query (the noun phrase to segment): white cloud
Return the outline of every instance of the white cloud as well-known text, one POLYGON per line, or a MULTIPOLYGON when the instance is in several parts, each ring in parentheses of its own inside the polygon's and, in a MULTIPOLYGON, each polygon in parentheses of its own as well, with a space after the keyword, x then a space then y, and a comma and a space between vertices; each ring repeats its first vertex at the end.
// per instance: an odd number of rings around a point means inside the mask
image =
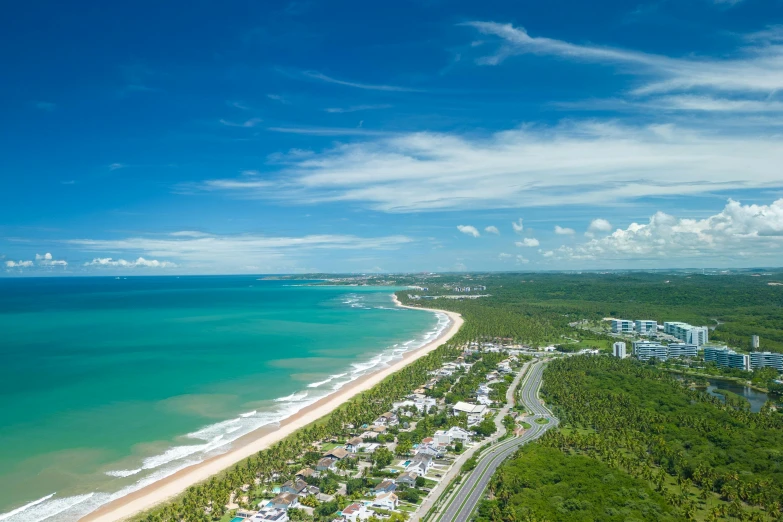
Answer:
POLYGON ((609 232, 612 230, 612 226, 608 220, 601 218, 597 218, 592 220, 588 228, 588 232, 593 234, 601 232, 609 232))
POLYGON ((391 108, 392 106, 388 104, 378 104, 376 105, 359 105, 342 108, 328 108, 324 109, 325 112, 332 113, 348 113, 361 111, 382 109, 391 108))
POLYGON ((512 222, 512 226, 515 233, 520 233, 524 230, 523 219, 519 218, 516 222, 512 222))
POLYGON ((10 260, 5 262, 5 266, 8 268, 28 268, 33 266, 33 261, 29 260, 23 261, 10 261, 10 260))
POLYGON ((625 229, 618 229, 609 236, 594 239, 576 247, 561 247, 557 252, 558 257, 565 259, 598 259, 602 260, 619 259, 675 259, 701 257, 746 258, 757 258, 770 256, 778 260, 783 253, 783 198, 768 205, 744 205, 731 199, 720 213, 701 219, 679 218, 659 211, 645 224, 633 223, 625 229))
POLYGON ((500 233, 498 228, 494 226, 486 226, 484 230, 485 232, 497 235, 501 234, 500 233))
POLYGON ((480 235, 479 231, 473 226, 467 225, 458 225, 457 228, 460 232, 467 235, 471 235, 473 237, 479 237, 480 235))
POLYGON ((406 92, 421 92, 420 90, 411 88, 389 85, 370 84, 340 80, 315 71, 307 71, 302 74, 307 77, 325 82, 367 90, 389 91, 406 92))
POLYGON ((118 267, 127 268, 143 267, 150 268, 173 268, 178 266, 174 263, 166 261, 150 260, 140 257, 135 260, 127 261, 124 259, 116 259, 110 258, 96 258, 91 261, 84 264, 86 266, 118 267))
POLYGON ((505 253, 501 253, 498 255, 498 259, 502 261, 504 261, 512 258, 513 257, 511 254, 505 253))
POLYGON ((35 258, 37 261, 48 260, 52 260, 53 258, 51 254, 52 253, 47 253, 43 255, 37 254, 36 253, 35 258))
POLYGON ((234 122, 223 119, 220 119, 219 122, 225 126, 234 127, 251 128, 256 126, 264 120, 257 118, 252 118, 242 122, 234 122))
POLYGON ((575 230, 571 228, 563 227, 556 225, 554 229, 555 234, 560 235, 573 235, 575 234, 575 230))
POLYGON ((284 97, 280 95, 276 94, 267 94, 267 98, 278 102, 284 104, 290 104, 290 101, 288 100, 284 97))
MULTIPOLYGON (((180 231, 165 236, 151 237, 133 237, 121 239, 79 239, 65 240, 67 244, 86 252, 97 252, 104 254, 94 260, 95 266, 100 265, 102 260, 115 261, 106 253, 127 253, 135 257, 140 254, 143 260, 149 263, 156 263, 155 259, 164 259, 188 269, 199 268, 205 271, 239 271, 250 265, 260 267, 264 271, 297 270, 296 262, 304 258, 317 256, 325 250, 335 251, 340 250, 396 250, 413 241, 404 235, 366 238, 349 235, 312 235, 296 237, 251 235, 220 235, 189 231, 180 231)), ((140 263, 138 259, 126 262, 140 263)))
POLYGON ((534 238, 525 238, 521 241, 514 242, 517 247, 536 247, 540 245, 540 241, 534 238))
POLYGON ((577 61, 612 64, 624 67, 630 72, 648 79, 633 92, 637 94, 645 94, 702 89, 734 93, 741 92, 752 92, 773 93, 783 88, 783 48, 769 41, 765 45, 743 49, 736 57, 727 59, 691 58, 671 58, 666 56, 593 45, 581 45, 544 37, 532 37, 521 27, 491 22, 470 22, 466 24, 473 27, 482 33, 498 36, 504 43, 496 54, 480 59, 479 64, 496 65, 513 54, 533 54, 555 56, 577 61))
POLYGON ((517 265, 518 264, 525 264, 529 263, 529 260, 525 258, 525 257, 521 255, 517 255, 516 258, 517 265))
POLYGON ((539 253, 545 258, 550 258, 555 256, 555 252, 550 250, 550 251, 539 250, 539 253))
POLYGON ((110 171, 112 171, 125 168, 127 167, 127 165, 120 163, 113 163, 108 166, 108 167, 110 171))
POLYGON ((702 130, 672 125, 627 126, 612 122, 591 121, 547 127, 527 126, 482 137, 420 132, 338 145, 326 151, 301 158, 292 157, 278 176, 254 186, 245 180, 217 179, 196 185, 203 190, 221 190, 243 198, 285 200, 296 203, 353 202, 384 212, 411 212, 492 208, 513 208, 558 205, 606 205, 646 197, 691 195, 736 189, 783 187, 779 166, 783 163, 783 148, 780 137, 772 133, 745 133, 734 128, 702 130))

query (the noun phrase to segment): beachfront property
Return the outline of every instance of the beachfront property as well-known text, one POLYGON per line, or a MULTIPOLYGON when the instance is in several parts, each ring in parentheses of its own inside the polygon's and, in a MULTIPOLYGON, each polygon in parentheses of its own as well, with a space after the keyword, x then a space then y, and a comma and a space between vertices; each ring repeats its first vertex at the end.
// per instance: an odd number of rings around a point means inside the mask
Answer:
POLYGON ((708 343, 708 333, 709 329, 705 326, 697 327, 687 323, 677 322, 664 322, 664 333, 677 338, 686 343, 701 346, 708 343))
POLYGON ((613 343, 613 357, 624 358, 627 356, 626 349, 626 343, 621 341, 613 343))
POLYGON ((329 457, 326 457, 319 460, 316 465, 316 471, 320 472, 329 471, 333 471, 336 469, 336 465, 337 459, 329 457))
POLYGON ((372 502, 372 507, 375 507, 388 510, 390 511, 394 510, 398 507, 399 503, 398 496, 394 493, 382 493, 375 498, 372 502))
POLYGON ((657 333, 658 327, 657 321, 651 320, 634 320, 634 328, 637 334, 642 335, 647 335, 651 333, 657 333))
POLYGON ((487 406, 482 404, 472 404, 460 401, 455 404, 452 408, 453 415, 457 416, 464 414, 468 417, 468 427, 480 423, 487 411, 487 406))
POLYGON ((353 454, 358 453, 360 447, 365 441, 360 437, 354 437, 346 442, 345 447, 346 451, 353 454))
POLYGON ((286 509, 266 508, 253 515, 249 520, 251 522, 288 522, 289 518, 286 509))
POLYGON ((630 320, 620 319, 611 319, 611 329, 612 333, 625 334, 629 334, 633 333, 634 329, 634 322, 630 320))
POLYGON ((668 355, 667 347, 659 343, 648 341, 635 341, 633 344, 633 353, 638 359, 645 362, 653 359, 666 360, 668 355))
POLYGON ((356 522, 368 520, 370 518, 375 515, 375 512, 369 509, 363 503, 353 503, 342 510, 340 514, 347 522, 356 522))
POLYGON ((380 426, 393 426, 399 423, 398 417, 394 413, 390 411, 383 414, 377 418, 374 422, 375 425, 380 426))
POLYGON ((698 353, 698 346, 693 344, 681 343, 670 343, 667 348, 667 356, 669 359, 680 358, 696 358, 698 353))
POLYGON ((267 508, 286 510, 291 508, 295 508, 299 506, 298 496, 294 494, 290 493, 280 493, 266 504, 267 508))
POLYGON ((733 368, 749 371, 751 367, 750 357, 746 354, 739 354, 725 346, 721 347, 708 346, 704 348, 703 354, 705 362, 714 362, 717 366, 733 368))
POLYGON ((324 453, 323 457, 327 458, 328 457, 333 458, 337 460, 342 460, 350 455, 349 451, 342 447, 336 447, 324 453))
POLYGON ((778 372, 783 372, 783 354, 779 353, 763 352, 751 352, 749 357, 751 369, 755 369, 769 367, 775 368, 778 372))
POLYGON ((295 474, 295 478, 303 480, 307 478, 312 477, 316 475, 316 471, 311 468, 307 467, 300 470, 295 474))
POLYGON ((281 486, 280 491, 282 493, 290 493, 297 496, 302 494, 308 488, 308 484, 303 480, 300 479, 295 481, 290 480, 286 482, 281 486))

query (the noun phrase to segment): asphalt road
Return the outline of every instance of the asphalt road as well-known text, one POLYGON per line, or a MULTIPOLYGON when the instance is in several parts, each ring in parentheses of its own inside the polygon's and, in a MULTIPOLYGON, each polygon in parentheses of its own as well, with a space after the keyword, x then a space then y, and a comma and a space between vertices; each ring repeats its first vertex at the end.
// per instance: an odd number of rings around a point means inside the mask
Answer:
POLYGON ((490 448, 482 454, 476 468, 464 479, 452 500, 438 520, 442 522, 467 522, 483 496, 488 484, 497 468, 522 445, 540 437, 549 429, 557 425, 558 421, 542 404, 538 398, 538 390, 540 386, 543 369, 546 363, 539 363, 533 365, 528 376, 523 384, 521 391, 522 401, 534 417, 528 416, 526 420, 531 421, 531 429, 525 431, 521 436, 504 441, 490 448), (548 424, 541 425, 534 422, 535 418, 548 418, 548 424))

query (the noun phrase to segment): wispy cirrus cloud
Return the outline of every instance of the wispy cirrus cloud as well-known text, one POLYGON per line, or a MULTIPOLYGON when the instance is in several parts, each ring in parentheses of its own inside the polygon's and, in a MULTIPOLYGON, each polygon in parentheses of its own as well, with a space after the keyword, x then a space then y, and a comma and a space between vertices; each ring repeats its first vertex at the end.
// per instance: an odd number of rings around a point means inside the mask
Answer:
POLYGON ((778 32, 774 30, 769 32, 763 44, 739 49, 734 57, 723 59, 700 57, 677 58, 623 49, 584 44, 576 44, 551 38, 530 36, 524 28, 495 22, 476 21, 463 24, 474 28, 483 34, 499 37, 502 43, 497 53, 479 58, 478 63, 485 65, 497 65, 512 55, 529 54, 555 56, 569 60, 620 66, 627 73, 637 76, 644 81, 632 91, 638 95, 703 90, 728 93, 774 93, 783 88, 783 47, 773 38, 778 32))
POLYGON ((301 74, 306 77, 324 82, 350 87, 366 90, 370 90, 394 92, 424 92, 420 89, 402 86, 379 84, 372 84, 341 80, 316 71, 305 71, 301 74))
MULTIPOLYGON (((780 138, 774 134, 748 134, 730 129, 703 130, 673 125, 623 125, 616 122, 583 121, 547 127, 529 125, 484 136, 421 132, 382 136, 378 139, 344 144, 301 158, 292 158, 283 170, 267 180, 273 184, 255 192, 242 191, 241 197, 286 200, 297 203, 349 202, 386 212, 409 212, 581 204, 586 205, 608 205, 644 197, 693 195, 736 189, 783 187, 779 165, 783 164, 783 149, 780 138)), ((222 181, 226 189, 231 189, 226 179, 222 181)), ((214 190, 214 182, 206 182, 214 190)))
POLYGON ((324 109, 325 112, 332 113, 348 113, 371 110, 375 110, 391 108, 393 106, 389 104, 377 104, 373 105, 358 105, 346 107, 336 107, 328 108, 324 109))
POLYGON ((257 118, 251 118, 242 122, 237 122, 231 121, 224 119, 220 119, 219 121, 222 125, 230 127, 234 127, 251 128, 255 127, 264 120, 257 118))

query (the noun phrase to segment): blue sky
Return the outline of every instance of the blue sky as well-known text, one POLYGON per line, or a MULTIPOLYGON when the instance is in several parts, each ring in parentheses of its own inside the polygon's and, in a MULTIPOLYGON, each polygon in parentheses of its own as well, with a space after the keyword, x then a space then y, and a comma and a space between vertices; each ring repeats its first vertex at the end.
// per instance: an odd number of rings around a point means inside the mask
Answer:
POLYGON ((420 0, 407 2, 81 2, 79 8, 59 2, 14 3, 0 22, 0 54, 4 68, 0 91, 0 275, 335 272, 780 266, 783 244, 783 1, 742 0, 483 2, 420 0))

